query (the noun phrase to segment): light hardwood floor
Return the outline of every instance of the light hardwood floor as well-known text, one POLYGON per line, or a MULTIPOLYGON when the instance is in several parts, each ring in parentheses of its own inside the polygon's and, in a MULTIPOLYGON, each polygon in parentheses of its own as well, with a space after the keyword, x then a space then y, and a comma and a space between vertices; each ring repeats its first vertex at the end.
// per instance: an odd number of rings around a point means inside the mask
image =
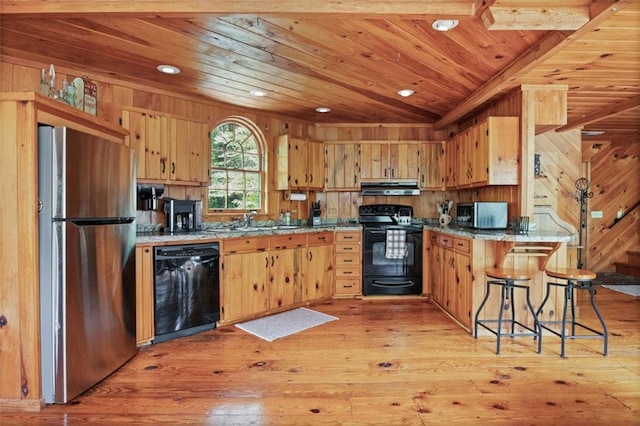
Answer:
MULTIPOLYGON (((50 405, 38 413, 1 413, 0 424, 51 424, 178 423, 236 425, 425 425, 429 424, 640 425, 640 299, 599 288, 597 299, 611 332, 609 357, 603 357, 601 340, 568 341, 566 360, 559 357, 559 338, 545 335, 542 355, 537 355, 531 338, 505 339, 501 356, 495 356, 495 337, 482 337, 475 341, 430 303, 422 301, 382 301, 334 300, 311 308, 336 316, 339 320, 269 343, 231 326, 144 348, 134 359, 110 377, 68 405, 50 405)), ((582 321, 595 325, 594 318, 584 310, 582 321)))

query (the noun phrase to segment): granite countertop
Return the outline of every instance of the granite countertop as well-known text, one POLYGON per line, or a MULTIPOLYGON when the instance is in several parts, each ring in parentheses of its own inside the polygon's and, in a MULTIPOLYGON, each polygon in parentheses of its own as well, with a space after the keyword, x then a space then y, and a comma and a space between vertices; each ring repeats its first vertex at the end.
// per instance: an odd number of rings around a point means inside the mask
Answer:
POLYGON ((281 235, 308 233, 327 231, 342 230, 346 231, 353 230, 358 231, 362 229, 359 224, 327 224, 318 226, 310 226, 306 225, 282 227, 274 226, 256 226, 249 230, 239 229, 231 230, 228 228, 207 228, 202 231, 194 232, 179 232, 175 233, 153 232, 137 232, 136 243, 140 244, 178 242, 203 242, 203 240, 209 240, 214 241, 228 238, 249 237, 281 235))
POLYGON ((561 232, 538 230, 533 230, 523 234, 517 234, 510 230, 476 230, 454 226, 441 227, 438 225, 425 224, 424 229, 443 233, 455 236, 480 240, 501 241, 530 242, 571 242, 577 235, 567 232, 561 232))
MULTIPOLYGON (((201 242, 205 240, 214 241, 229 238, 267 236, 307 233, 341 230, 346 231, 359 231, 363 228, 357 223, 344 223, 325 224, 318 226, 303 225, 290 227, 266 226, 256 226, 250 230, 222 228, 207 228, 203 231, 195 232, 166 233, 162 232, 138 232, 136 240, 138 244, 178 242, 201 242)), ((427 223, 416 223, 416 225, 422 225, 424 230, 435 231, 455 236, 479 240, 496 241, 537 242, 570 242, 576 238, 576 234, 565 232, 546 231, 540 230, 530 231, 525 234, 516 234, 509 230, 476 230, 455 226, 442 227, 437 224, 427 223)))

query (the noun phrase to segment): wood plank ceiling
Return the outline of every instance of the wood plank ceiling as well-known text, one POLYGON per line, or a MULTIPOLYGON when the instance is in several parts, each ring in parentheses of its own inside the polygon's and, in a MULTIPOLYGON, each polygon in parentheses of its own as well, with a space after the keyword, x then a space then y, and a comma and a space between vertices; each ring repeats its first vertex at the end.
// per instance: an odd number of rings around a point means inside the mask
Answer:
POLYGON ((88 74, 99 75, 318 123, 433 123, 436 128, 444 128, 521 84, 568 84, 568 128, 583 126, 587 130, 605 130, 609 136, 624 142, 640 140, 640 2, 630 0, 447 1, 443 0, 408 1, 386 0, 350 1, 282 0, 277 2, 212 0, 207 2, 156 0, 141 2, 114 0, 110 2, 3 0, 0 12, 0 55, 83 70, 88 74), (456 19, 461 22, 454 30, 443 32, 432 29, 434 19, 456 19), (181 73, 172 76, 159 73, 155 67, 166 63, 180 67, 181 73), (396 91, 410 88, 416 94, 401 98, 396 91), (314 110, 322 105, 331 108, 331 113, 321 114, 314 110), (253 97, 251 90, 263 90, 267 96, 253 97))

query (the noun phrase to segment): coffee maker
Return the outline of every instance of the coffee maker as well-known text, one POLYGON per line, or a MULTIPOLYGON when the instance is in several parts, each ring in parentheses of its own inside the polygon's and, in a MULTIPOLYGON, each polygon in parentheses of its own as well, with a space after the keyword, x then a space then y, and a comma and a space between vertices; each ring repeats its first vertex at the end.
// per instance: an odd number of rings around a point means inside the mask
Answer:
POLYGON ((321 225, 321 213, 320 202, 313 202, 312 205, 310 212, 310 216, 309 223, 312 226, 317 226, 321 225))
POLYGON ((164 198, 165 230, 171 233, 178 232, 193 232, 202 230, 202 201, 198 200, 181 200, 170 198, 164 198))

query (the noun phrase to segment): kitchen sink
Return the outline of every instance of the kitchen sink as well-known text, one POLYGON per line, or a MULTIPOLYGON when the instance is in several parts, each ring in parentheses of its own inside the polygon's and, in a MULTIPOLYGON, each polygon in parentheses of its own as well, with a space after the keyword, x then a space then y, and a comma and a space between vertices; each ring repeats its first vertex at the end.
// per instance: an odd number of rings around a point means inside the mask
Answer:
POLYGON ((215 228, 205 229, 206 232, 250 232, 269 231, 273 231, 289 229, 297 229, 301 227, 298 225, 276 225, 274 226, 242 226, 235 228, 215 228))
POLYGON ((275 230, 284 230, 297 229, 301 227, 297 225, 277 225, 275 226, 262 226, 240 227, 235 227, 211 228, 204 230, 207 232, 239 232, 237 233, 246 232, 272 231, 275 230))

